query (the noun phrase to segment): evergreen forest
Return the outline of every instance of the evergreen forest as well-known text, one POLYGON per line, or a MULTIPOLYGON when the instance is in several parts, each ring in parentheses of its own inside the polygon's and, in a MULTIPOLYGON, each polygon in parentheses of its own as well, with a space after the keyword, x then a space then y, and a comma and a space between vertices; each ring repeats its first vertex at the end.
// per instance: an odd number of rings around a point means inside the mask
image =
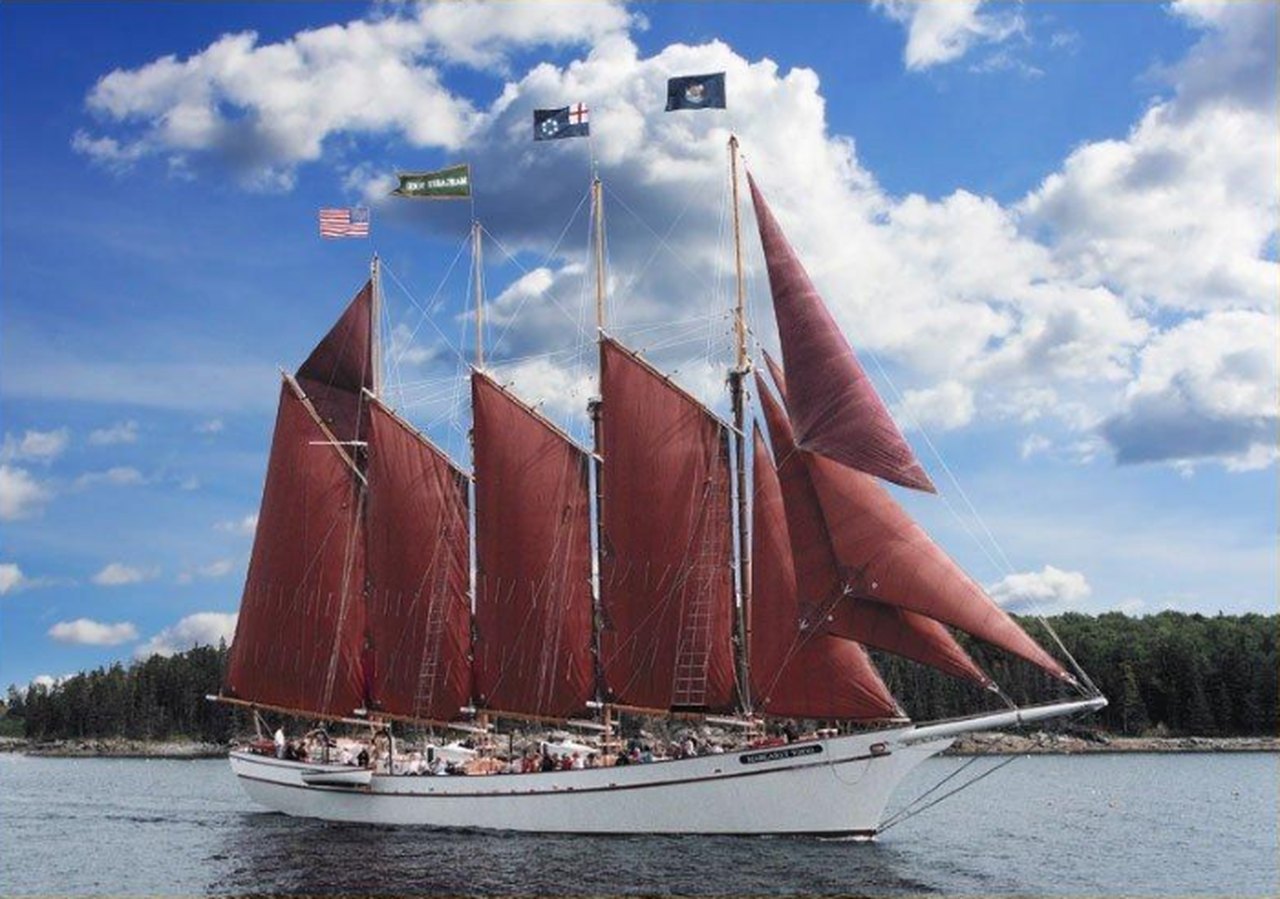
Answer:
MULTIPOLYGON (((1277 637, 1280 615, 1203 616, 1169 611, 1137 618, 1116 612, 1094 616, 1068 612, 1048 619, 1066 647, 1110 701, 1109 707, 1085 723, 1115 735, 1252 736, 1277 735, 1277 637)), ((207 701, 204 696, 218 692, 227 647, 203 647, 168 657, 154 656, 127 666, 118 663, 71 677, 53 686, 9 687, 2 732, 37 740, 101 738, 184 739, 221 743, 252 729, 246 711, 207 701)), ((958 716, 1003 705, 996 695, 901 659, 874 654, 886 682, 912 717, 921 720, 958 716)), ((1037 669, 969 641, 964 645, 1014 700, 1023 703, 1068 695, 1037 669)), ((1062 655, 1037 619, 1019 618, 1021 625, 1056 655, 1062 655)))

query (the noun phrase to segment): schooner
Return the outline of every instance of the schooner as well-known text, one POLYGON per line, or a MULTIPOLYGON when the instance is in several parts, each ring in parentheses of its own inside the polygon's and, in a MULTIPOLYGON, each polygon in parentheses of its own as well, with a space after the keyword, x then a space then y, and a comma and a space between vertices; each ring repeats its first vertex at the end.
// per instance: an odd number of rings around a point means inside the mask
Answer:
POLYGON ((737 280, 735 367, 728 373, 733 421, 726 422, 603 328, 604 274, 601 185, 593 183, 600 395, 589 404, 595 445, 584 448, 478 365, 471 372, 473 470, 466 472, 385 403, 379 390, 378 269, 295 374, 284 374, 258 528, 220 700, 320 720, 437 725, 508 718, 553 724, 590 716, 609 738, 620 714, 837 722, 841 725, 793 742, 747 740, 726 752, 651 763, 522 774, 422 777, 236 749, 230 766, 254 800, 287 814, 345 821, 555 832, 875 835, 891 796, 906 774, 961 734, 1083 713, 1107 704, 1081 671, 1072 672, 1038 644, 932 541, 879 482, 932 492, 935 488, 877 394, 752 179, 748 176, 781 344, 781 362, 766 357, 772 388, 748 356, 743 301, 737 142, 730 140, 737 280), (866 649, 893 653, 1004 695, 954 637, 952 627, 1036 666, 1077 694, 1077 698, 929 723, 911 722, 878 673, 866 649), (753 371, 764 423, 747 426, 747 381, 753 371))

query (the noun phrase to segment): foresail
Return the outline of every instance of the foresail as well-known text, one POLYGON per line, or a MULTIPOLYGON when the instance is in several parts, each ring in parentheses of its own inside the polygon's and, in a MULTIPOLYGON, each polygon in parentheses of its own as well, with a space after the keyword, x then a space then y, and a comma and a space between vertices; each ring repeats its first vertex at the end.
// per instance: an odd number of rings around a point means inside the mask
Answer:
POLYGON ((525 406, 483 373, 472 373, 476 510, 476 635, 474 670, 477 702, 483 707, 539 717, 564 718, 582 711, 595 694, 590 499, 588 455, 542 417, 525 406))
POLYGON ((735 705, 731 620, 733 604, 732 533, 728 428, 700 404, 614 340, 601 341, 602 405, 600 432, 603 473, 601 596, 603 618, 600 647, 606 684, 616 702, 660 710, 676 706, 729 710, 735 705))
MULTIPOLYGON (((868 646, 908 658, 955 676, 986 686, 992 681, 942 625, 923 615, 861 597, 846 594, 849 572, 837 557, 820 502, 808 472, 813 456, 797 448, 786 415, 757 371, 757 391, 778 461, 777 467, 793 549, 799 594, 798 614, 809 626, 826 633, 857 640, 868 646)), ((786 395, 784 376, 772 359, 766 358, 779 389, 786 395)), ((847 468, 849 475, 866 477, 847 468)))
POLYGON ((753 178, 748 177, 766 261, 783 358, 794 387, 788 396, 787 407, 800 449, 818 453, 856 469, 908 487, 936 493, 933 484, 892 419, 768 207, 753 178))
POLYGON ((370 710, 418 719, 445 720, 456 718, 471 698, 468 489, 468 478, 434 445, 377 401, 368 401, 369 434, 366 470, 368 493, 364 525, 367 571, 364 596, 368 620, 365 664, 370 710))
POLYGON ((258 524, 235 635, 229 653, 223 693, 250 701, 324 715, 349 716, 365 703, 365 680, 361 654, 365 624, 361 590, 363 574, 359 478, 349 457, 332 440, 296 387, 286 381, 282 390, 258 524))
POLYGON ((757 426, 754 431, 752 558, 751 686, 755 712, 769 715, 826 719, 887 719, 901 716, 898 706, 862 648, 853 641, 829 635, 818 629, 800 629, 797 605, 796 576, 782 490, 776 469, 757 426))

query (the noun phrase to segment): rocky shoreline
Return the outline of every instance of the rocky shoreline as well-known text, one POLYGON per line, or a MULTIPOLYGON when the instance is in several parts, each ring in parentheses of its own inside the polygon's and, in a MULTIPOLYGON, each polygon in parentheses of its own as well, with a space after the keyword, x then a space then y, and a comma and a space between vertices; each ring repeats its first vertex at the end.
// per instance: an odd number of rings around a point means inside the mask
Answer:
MULTIPOLYGON (((1115 737, 1097 733, 1084 734, 1036 733, 1025 735, 990 732, 981 732, 960 737, 944 754, 957 756, 1042 754, 1280 752, 1280 737, 1115 737)), ((18 738, 0 738, 0 752, 13 752, 37 757, 84 758, 202 759, 226 757, 229 747, 225 745, 178 740, 152 741, 109 738, 36 742, 18 738)))
POLYGON ((1 738, 0 752, 15 752, 30 756, 64 758, 131 758, 154 759, 201 759, 226 757, 229 747, 225 745, 181 740, 152 741, 111 738, 47 741, 33 741, 17 738, 1 738))
POLYGON ((961 756, 982 755, 1137 753, 1242 752, 1280 752, 1280 737, 1116 737, 1100 733, 1070 734, 1040 732, 1025 735, 994 732, 979 732, 960 737, 944 754, 961 756))

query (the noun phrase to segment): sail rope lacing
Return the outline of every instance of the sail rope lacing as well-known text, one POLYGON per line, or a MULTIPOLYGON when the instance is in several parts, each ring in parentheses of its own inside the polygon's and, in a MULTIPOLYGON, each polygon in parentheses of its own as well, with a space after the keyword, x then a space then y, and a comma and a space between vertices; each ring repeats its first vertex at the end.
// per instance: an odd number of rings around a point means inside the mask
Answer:
MULTIPOLYGON (((976 755, 902 807, 879 826, 878 833, 882 833, 894 826, 928 810, 949 798, 961 792, 1016 761, 1030 755, 1032 750, 1041 747, 1049 736, 1048 732, 1042 730, 1028 750, 1006 757, 982 772, 943 794, 922 805, 927 799, 952 780, 985 757, 976 755)), ((1070 721, 1078 720, 1085 712, 1071 716, 1070 721)))

